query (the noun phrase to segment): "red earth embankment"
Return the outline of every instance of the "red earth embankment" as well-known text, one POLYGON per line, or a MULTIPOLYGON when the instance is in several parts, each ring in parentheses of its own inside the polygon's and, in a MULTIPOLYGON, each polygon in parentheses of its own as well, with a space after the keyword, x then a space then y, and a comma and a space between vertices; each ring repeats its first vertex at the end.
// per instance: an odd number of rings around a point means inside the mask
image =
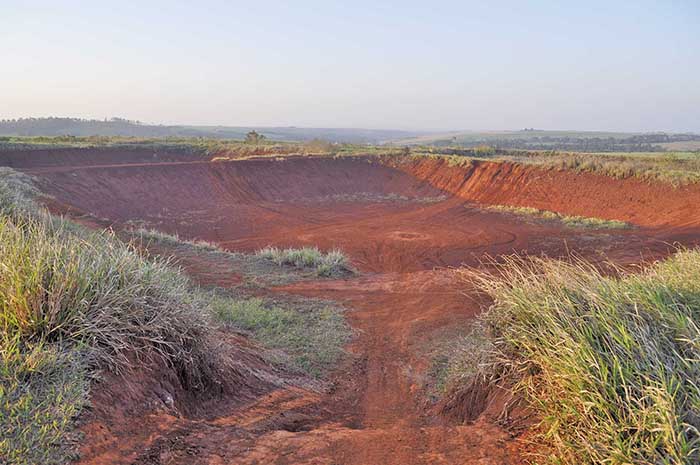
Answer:
POLYGON ((387 163, 435 187, 465 199, 487 204, 530 207, 567 214, 620 220, 643 226, 659 226, 688 227, 700 225, 700 186, 693 185, 676 188, 666 184, 646 181, 634 178, 615 179, 608 176, 553 169, 545 169, 520 164, 495 162, 475 161, 466 166, 451 166, 447 160, 426 158, 418 160, 391 162, 387 163))
POLYGON ((283 159, 265 158, 213 163, 205 155, 138 149, 56 149, 0 153, 0 164, 34 172, 51 181, 46 187, 68 200, 72 206, 88 211, 112 214, 127 210, 138 216, 155 207, 168 210, 171 201, 184 208, 191 208, 208 203, 286 202, 360 193, 414 197, 428 197, 447 193, 462 199, 481 203, 539 208, 567 214, 620 220, 643 226, 683 227, 700 225, 700 186, 692 185, 677 188, 634 178, 616 179, 607 176, 551 169, 510 163, 476 161, 463 165, 451 165, 448 160, 436 158, 410 159, 384 159, 382 163, 370 157, 354 157, 336 158, 289 156, 283 159), (137 205, 133 203, 133 197, 138 197, 137 205), (90 183, 84 178, 94 178, 90 183))
POLYGON ((162 210, 176 209, 182 211, 220 205, 253 204, 263 202, 294 202, 361 193, 374 194, 380 196, 396 193, 412 196, 440 195, 440 191, 406 174, 388 167, 370 164, 363 160, 346 158, 338 160, 306 157, 295 157, 281 160, 266 158, 221 162, 198 161, 146 162, 103 165, 66 165, 47 169, 42 166, 29 168, 29 172, 39 176, 45 191, 72 206, 92 213, 112 217, 138 216, 162 210))
POLYGON ((7 166, 18 169, 56 168, 70 166, 110 165, 169 162, 180 162, 202 160, 208 159, 206 155, 193 153, 185 150, 180 151, 137 148, 132 149, 116 148, 92 148, 88 149, 70 148, 54 148, 52 149, 5 151, 0 151, 0 166, 7 166))

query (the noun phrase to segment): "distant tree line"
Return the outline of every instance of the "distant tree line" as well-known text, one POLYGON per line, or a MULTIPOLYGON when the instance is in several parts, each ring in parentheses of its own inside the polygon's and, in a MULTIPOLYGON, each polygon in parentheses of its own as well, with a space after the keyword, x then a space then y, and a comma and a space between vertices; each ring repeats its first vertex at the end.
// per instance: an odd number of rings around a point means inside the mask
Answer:
POLYGON ((658 144, 673 142, 695 141, 700 139, 700 135, 694 134, 679 134, 651 133, 621 137, 583 137, 561 136, 531 136, 515 138, 492 138, 480 140, 471 140, 467 142, 461 142, 454 139, 447 139, 435 142, 437 146, 449 146, 460 145, 468 148, 486 145, 499 149, 523 149, 591 152, 647 152, 662 151, 666 149, 658 144))
POLYGON ((4 119, 0 120, 0 135, 27 136, 91 136, 95 135, 114 136, 149 137, 164 137, 174 135, 172 127, 164 126, 145 125, 139 121, 116 117, 102 120, 96 120, 76 118, 54 117, 30 118, 4 119))
POLYGON ((285 141, 310 141, 316 139, 327 140, 332 142, 374 144, 399 139, 403 139, 417 136, 422 133, 407 131, 340 128, 309 128, 285 127, 264 127, 264 135, 261 128, 230 126, 155 125, 122 118, 110 118, 101 120, 58 117, 26 118, 0 120, 0 136, 74 136, 78 137, 105 136, 139 137, 143 138, 182 137, 196 137, 216 139, 246 139, 249 133, 254 133, 248 139, 251 144, 264 140, 285 141), (256 138, 255 133, 261 137, 256 138))

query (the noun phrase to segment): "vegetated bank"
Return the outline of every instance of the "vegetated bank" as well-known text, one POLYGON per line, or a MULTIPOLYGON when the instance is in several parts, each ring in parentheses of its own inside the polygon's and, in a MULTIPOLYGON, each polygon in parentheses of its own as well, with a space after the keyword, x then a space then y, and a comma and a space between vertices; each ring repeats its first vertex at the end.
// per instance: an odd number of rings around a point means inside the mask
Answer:
POLYGON ((91 231, 48 213, 33 199, 38 193, 30 177, 3 167, 0 177, 0 338, 0 456, 10 464, 63 463, 75 456, 79 438, 74 432, 76 419, 89 402, 90 386, 107 373, 124 374, 123 389, 129 391, 127 374, 149 367, 159 373, 157 383, 168 382, 169 392, 162 392, 164 406, 185 415, 194 414, 197 402, 219 397, 238 398, 268 389, 292 367, 319 377, 337 361, 350 334, 340 309, 321 302, 299 314, 297 306, 234 296, 199 289, 167 259, 144 255, 137 247, 123 243, 109 233, 91 231), (219 335, 229 327, 257 337, 280 355, 289 352, 291 364, 278 368, 256 355, 237 359, 249 349, 224 342, 231 339, 219 335))
POLYGON ((465 282, 476 285, 493 299, 493 306, 479 317, 461 350, 454 350, 447 362, 447 393, 442 408, 445 413, 468 419, 498 404, 504 416, 524 414, 522 399, 535 418, 529 437, 535 462, 575 464, 622 463, 691 465, 700 461, 700 347, 700 250, 682 250, 666 260, 651 265, 636 273, 624 272, 605 274, 581 259, 561 260, 515 256, 498 261, 491 271, 462 270, 465 282))
POLYGON ((617 178, 596 172, 587 172, 551 166, 504 161, 496 161, 449 156, 389 156, 381 158, 381 162, 405 172, 437 188, 464 199, 486 204, 539 209, 566 215, 622 221, 637 225, 656 227, 693 227, 700 224, 700 216, 697 207, 700 196, 700 184, 690 183, 674 187, 667 183, 631 176, 617 178))

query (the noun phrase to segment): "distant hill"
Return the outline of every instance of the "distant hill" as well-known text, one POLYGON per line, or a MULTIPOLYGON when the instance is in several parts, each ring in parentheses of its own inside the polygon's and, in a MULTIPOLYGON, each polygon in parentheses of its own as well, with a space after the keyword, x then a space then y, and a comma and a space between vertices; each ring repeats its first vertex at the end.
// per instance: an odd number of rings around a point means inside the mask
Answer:
POLYGON ((370 144, 380 144, 391 140, 418 137, 429 133, 415 131, 383 130, 340 128, 257 127, 201 126, 167 125, 152 125, 120 118, 114 118, 103 120, 92 120, 73 118, 49 117, 47 118, 25 118, 6 120, 0 120, 0 136, 99 136, 154 137, 199 137, 229 139, 243 139, 248 131, 255 130, 271 140, 288 141, 304 141, 314 139, 322 139, 332 142, 370 144))
POLYGON ((101 120, 55 117, 43 118, 24 118, 9 120, 0 120, 0 136, 119 136, 149 138, 174 137, 197 137, 221 139, 243 139, 249 131, 254 130, 264 135, 268 140, 279 141, 301 142, 316 139, 322 139, 331 142, 363 144, 419 145, 473 147, 484 145, 505 149, 517 149, 579 151, 584 152, 695 151, 700 150, 700 135, 689 133, 677 134, 660 132, 650 133, 632 133, 589 131, 561 131, 530 129, 515 131, 465 131, 446 133, 411 131, 340 128, 252 127, 176 125, 155 125, 119 118, 101 120))

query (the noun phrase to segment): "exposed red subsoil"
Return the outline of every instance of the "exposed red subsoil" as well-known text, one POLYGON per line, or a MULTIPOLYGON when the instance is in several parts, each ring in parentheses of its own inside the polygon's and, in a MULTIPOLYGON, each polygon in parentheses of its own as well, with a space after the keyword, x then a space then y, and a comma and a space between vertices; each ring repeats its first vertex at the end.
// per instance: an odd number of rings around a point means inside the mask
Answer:
POLYGON ((637 225, 682 228, 697 228, 700 224, 700 187, 696 184, 675 188, 661 182, 655 183, 636 178, 618 179, 600 175, 553 169, 547 169, 518 164, 475 161, 468 166, 451 166, 448 161, 440 159, 416 159, 391 164, 399 169, 461 198, 487 204, 496 204, 537 208, 567 214, 627 221, 637 225))
MULTIPOLYGON (((198 160, 135 160, 127 164, 116 154, 76 165, 74 156, 21 167, 39 177, 42 189, 52 196, 51 207, 116 228, 135 223, 188 237, 214 241, 229 249, 248 251, 267 245, 289 246, 310 245, 343 249, 363 274, 346 280, 303 281, 273 291, 338 300, 350 309, 346 315, 357 334, 349 348, 351 355, 320 390, 272 372, 255 359, 254 348, 243 341, 231 341, 249 369, 240 376, 237 393, 201 401, 188 398, 166 374, 141 372, 119 381, 108 379, 93 400, 95 410, 86 426, 81 463, 340 464, 522 464, 519 441, 500 395, 492 396, 490 404, 452 408, 473 422, 463 423, 439 414, 423 393, 427 369, 426 348, 444 330, 465 325, 486 306, 448 267, 464 264, 478 266, 485 256, 521 252, 559 256, 574 252, 595 259, 610 258, 620 263, 634 263, 667 255, 673 243, 696 244, 700 236, 700 188, 676 189, 639 182, 493 163, 477 163, 467 168, 451 167, 436 159, 389 165, 358 158, 332 159, 291 157, 283 161, 264 159, 217 163, 198 160), (483 210, 477 202, 531 206, 565 213, 625 220, 637 224, 634 229, 619 231, 576 230, 483 210), (131 403, 118 394, 120 383, 139 386, 131 403), (171 406, 163 400, 163 390, 176 398, 171 406), (375 201, 358 203, 356 194, 375 201)), ((199 282, 227 286, 239 282, 226 269, 197 256, 181 257, 181 263, 199 282)))

